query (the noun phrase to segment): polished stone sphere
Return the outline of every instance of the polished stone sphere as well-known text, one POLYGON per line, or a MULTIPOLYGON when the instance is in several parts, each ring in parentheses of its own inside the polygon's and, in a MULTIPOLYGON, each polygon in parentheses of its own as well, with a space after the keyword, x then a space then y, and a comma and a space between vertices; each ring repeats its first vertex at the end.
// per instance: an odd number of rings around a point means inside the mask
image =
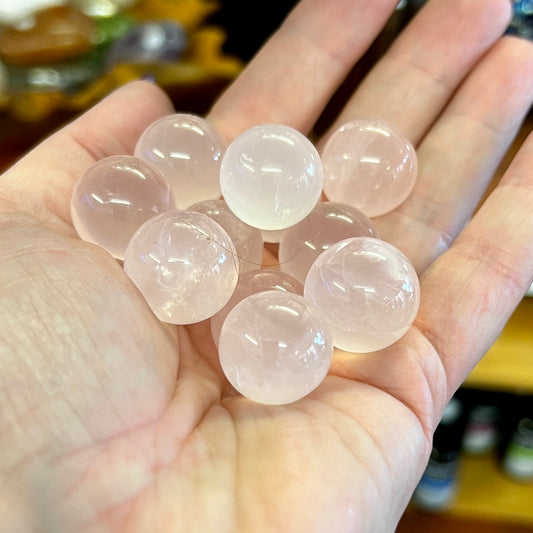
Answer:
POLYGON ((151 162, 159 168, 170 182, 178 209, 184 209, 195 203, 205 200, 217 199, 221 196, 219 177, 221 159, 225 148, 225 143, 215 128, 203 118, 192 114, 178 113, 159 118, 145 130, 137 142, 134 153, 136 156, 151 162))
POLYGON ((233 387, 245 397, 263 404, 286 404, 299 400, 311 392, 322 382, 330 367, 333 349, 328 325, 314 306, 300 295, 275 289, 254 294, 239 302, 229 313, 222 327, 219 343, 219 354, 222 370, 233 387))
POLYGON ((230 238, 223 228, 208 216, 200 213, 185 211, 169 211, 147 221, 133 236, 126 251, 124 269, 143 295, 154 312, 161 321, 174 324, 187 324, 199 322, 211 317, 225 305, 234 291, 238 277, 238 262, 234 246, 230 238))
POLYGON ((417 177, 417 156, 412 144, 392 125, 384 122, 361 120, 355 120, 345 124, 336 130, 327 141, 321 153, 324 169, 324 193, 328 200, 346 203, 360 210, 370 217, 383 215, 393 210, 403 203, 412 191, 417 177))
POLYGON ((279 124, 263 124, 245 131, 229 145, 223 157, 220 172, 220 183, 223 196, 231 210, 240 218, 250 225, 265 230, 281 230, 299 222, 312 210, 321 196, 323 181, 322 163, 315 147, 303 134, 287 126, 279 124))
POLYGON ((235 246, 237 255, 239 260, 239 274, 260 268, 263 260, 264 243, 261 231, 257 228, 250 226, 241 220, 230 210, 225 201, 221 199, 215 200, 208 200, 194 204, 188 208, 188 210, 202 213, 207 215, 218 223, 227 232, 235 246))
POLYGON ((309 270, 304 287, 304 296, 317 307, 331 327, 334 346, 350 352, 370 352, 386 348, 402 337, 413 323, 419 307, 420 297, 420 289, 418 277, 413 267, 406 257, 394 246, 382 240, 370 237, 355 237, 338 242, 329 248, 318 257, 309 270))
POLYGON ((137 229, 149 218, 173 208, 173 198, 169 184, 159 169, 150 163, 129 155, 119 155, 105 158, 97 162, 87 169, 75 185, 71 197, 71 214, 74 227, 81 239, 101 246, 116 258, 122 260, 129 241, 137 229))
POLYGON ((285 230, 280 241, 278 256, 281 270, 291 275, 303 284, 308 271, 314 261, 322 252, 341 240, 351 237, 361 236, 378 237, 377 232, 373 224, 367 216, 357 209, 349 205, 336 202, 320 202, 307 217, 294 226, 285 230))
POLYGON ((234 292, 227 304, 217 313, 211 318, 210 323, 211 331, 214 342, 218 346, 220 333, 224 320, 235 305, 249 295, 266 290, 278 290, 303 295, 303 285, 291 276, 278 270, 260 269, 256 269, 244 273, 240 275, 234 292))

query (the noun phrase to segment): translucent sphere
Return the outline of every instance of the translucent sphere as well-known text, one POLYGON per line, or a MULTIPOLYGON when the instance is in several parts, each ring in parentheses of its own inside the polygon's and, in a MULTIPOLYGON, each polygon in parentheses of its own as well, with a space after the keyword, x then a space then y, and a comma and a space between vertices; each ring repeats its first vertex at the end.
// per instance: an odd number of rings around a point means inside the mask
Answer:
POLYGON ((342 126, 332 134, 325 145, 321 155, 324 167, 324 192, 328 199, 349 204, 364 212, 369 217, 375 217, 388 213, 403 203, 413 189, 417 174, 417 159, 415 150, 410 142, 393 126, 383 122, 356 120, 342 126))
POLYGON ((118 259, 123 259, 128 242, 137 229, 149 218, 173 208, 173 198, 168 182, 160 171, 152 164, 132 156, 120 155, 104 158, 88 168, 74 187, 71 198, 71 215, 74 226, 81 239, 101 246, 118 259))
POLYGON ((279 261, 281 270, 289 274, 304 284, 308 270, 316 258, 333 244, 349 237, 364 236, 377 237, 377 232, 372 223, 362 212, 346 204, 334 202, 323 202, 318 204, 308 216, 293 227, 286 229, 281 239, 279 249, 279 261))
POLYGON ((214 127, 201 117, 189 114, 178 113, 166 116, 152 123, 143 133, 139 139, 135 148, 134 155, 155 164, 160 169, 170 182, 174 195, 177 208, 183 209, 197 202, 210 199, 218 199, 221 195, 219 177, 221 159, 225 148, 225 143, 214 127))
POLYGON ((278 290, 303 295, 303 285, 291 276, 277 270, 257 269, 240 275, 234 292, 227 304, 217 313, 211 318, 210 323, 211 331, 214 342, 218 347, 219 338, 223 323, 229 313, 235 305, 248 296, 255 293, 267 290, 278 290))
POLYGON ((200 213, 184 211, 171 211, 157 216, 147 221, 133 236, 127 248, 124 264, 124 270, 137 286, 154 312, 161 321, 176 324, 186 324, 195 323, 211 317, 225 305, 234 291, 238 277, 238 262, 235 256, 235 249, 231 240, 223 228, 208 216, 200 213))
POLYGON ((238 392, 250 399, 263 404, 286 404, 300 399, 312 391, 322 382, 330 367, 333 349, 328 325, 314 307, 300 295, 277 290, 270 290, 251 295, 237 304, 228 315, 222 327, 219 344, 219 355, 222 368, 228 380, 238 392))
POLYGON ((301 133, 287 126, 276 124, 266 124, 251 128, 243 133, 230 144, 222 160, 220 178, 222 194, 231 210, 246 223, 264 230, 279 230, 294 225, 305 217, 313 208, 321 196, 323 181, 323 171, 319 154, 311 142, 301 133))
POLYGON ((354 237, 335 244, 321 254, 312 265, 307 275, 304 287, 304 296, 318 308, 331 327, 334 345, 339 348, 351 352, 369 352, 385 348, 395 342, 404 335, 414 320, 420 303, 420 287, 416 272, 406 257, 394 246, 382 240, 370 237, 354 237))
POLYGON ((261 266, 263 258, 264 243, 261 231, 257 228, 250 226, 241 220, 230 210, 225 201, 221 199, 215 200, 208 200, 194 204, 187 210, 199 212, 207 215, 218 223, 227 232, 235 246, 239 262, 239 274, 262 267, 261 266))

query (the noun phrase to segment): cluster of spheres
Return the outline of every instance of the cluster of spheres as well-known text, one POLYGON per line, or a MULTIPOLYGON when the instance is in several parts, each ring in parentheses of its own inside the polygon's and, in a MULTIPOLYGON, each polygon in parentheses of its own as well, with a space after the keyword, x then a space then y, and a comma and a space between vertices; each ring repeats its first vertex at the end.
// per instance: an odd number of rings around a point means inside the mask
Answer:
POLYGON ((354 121, 343 125, 330 136, 321 154, 306 136, 283 124, 263 124, 245 131, 226 147, 219 133, 202 117, 177 113, 153 122, 139 138, 134 154, 104 158, 86 171, 74 188, 71 201, 72 220, 80 238, 103 247, 118 260, 160 321, 172 324, 190 324, 209 319, 222 370, 233 387, 245 397, 264 404, 285 404, 299 400, 314 390, 328 374, 334 347, 350 352, 367 353, 386 348, 400 339, 411 325, 419 308, 420 290, 417 274, 407 258, 396 248, 379 237, 371 218, 392 211, 408 197, 416 180, 417 165, 414 147, 390 124, 373 121, 354 121), (264 242, 277 242, 279 265, 274 268, 262 268, 264 242))

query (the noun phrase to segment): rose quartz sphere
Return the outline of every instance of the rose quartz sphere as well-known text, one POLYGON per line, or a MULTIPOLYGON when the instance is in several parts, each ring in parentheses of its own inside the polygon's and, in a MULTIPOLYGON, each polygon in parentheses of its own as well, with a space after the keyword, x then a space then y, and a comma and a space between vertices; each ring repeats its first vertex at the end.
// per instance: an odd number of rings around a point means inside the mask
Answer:
POLYGON ((264 243, 261 231, 247 224, 241 220, 230 210, 225 201, 221 199, 215 200, 208 200, 194 204, 188 208, 188 210, 202 213, 207 215, 218 223, 227 232, 235 246, 237 255, 239 260, 239 273, 260 268, 263 260, 264 243))
POLYGON ((328 325, 314 306, 300 295, 278 290, 270 290, 251 295, 237 304, 228 315, 221 330, 219 345, 219 357, 224 374, 236 390, 249 399, 265 404, 286 404, 301 399, 317 387, 327 374, 331 363, 333 348, 328 325))
POLYGON ((386 214, 399 206, 411 193, 417 177, 417 159, 415 150, 410 142, 393 126, 384 122, 355 120, 343 125, 333 133, 326 143, 321 153, 324 169, 324 192, 328 200, 341 202, 349 204, 365 213, 369 218, 386 214))
POLYGON ((304 287, 304 296, 316 306, 329 324, 332 330, 334 346, 350 352, 370 352, 386 348, 402 337, 412 324, 419 308, 420 296, 420 287, 416 272, 406 257, 394 246, 382 240, 370 237, 354 237, 339 242, 331 246, 318 257, 309 270, 304 287))
POLYGON ((313 208, 321 196, 323 181, 322 165, 318 152, 310 141, 298 131, 280 124, 263 124, 247 130, 235 139, 228 147, 222 159, 220 181, 223 196, 231 210, 240 218, 250 225, 265 230, 279 230, 292 226, 304 218, 313 208))
POLYGON ((349 237, 363 236, 378 237, 377 232, 369 218, 357 209, 346 204, 335 202, 323 202, 318 204, 306 218, 294 226, 285 230, 280 242, 278 257, 281 269, 303 283, 309 269, 316 258, 333 244, 349 237))
POLYGON ((138 228, 149 218, 173 208, 173 198, 169 184, 161 172, 152 164, 132 156, 119 155, 104 158, 88 168, 74 187, 71 198, 71 213, 73 224, 81 239, 101 246, 116 258, 122 260, 129 240, 138 228))
POLYGON ((240 275, 234 292, 227 304, 217 313, 211 318, 210 323, 211 331, 214 342, 218 346, 220 332, 224 321, 229 313, 235 305, 249 295, 266 290, 278 290, 303 295, 303 285, 291 276, 278 270, 256 269, 257 270, 248 271, 240 275))
POLYGON ((187 324, 199 322, 211 317, 225 305, 234 291, 238 277, 238 263, 232 241, 222 227, 209 217, 200 213, 184 211, 169 211, 147 221, 133 236, 126 251, 124 269, 143 295, 154 312, 161 321, 174 324, 187 324))
POLYGON ((199 201, 219 198, 221 196, 219 178, 220 166, 222 155, 225 149, 225 142, 214 127, 201 117, 190 114, 177 113, 163 117, 154 122, 143 132, 136 145, 134 153, 136 156, 153 163, 160 169, 170 182, 174 195, 177 209, 183 209, 199 201))

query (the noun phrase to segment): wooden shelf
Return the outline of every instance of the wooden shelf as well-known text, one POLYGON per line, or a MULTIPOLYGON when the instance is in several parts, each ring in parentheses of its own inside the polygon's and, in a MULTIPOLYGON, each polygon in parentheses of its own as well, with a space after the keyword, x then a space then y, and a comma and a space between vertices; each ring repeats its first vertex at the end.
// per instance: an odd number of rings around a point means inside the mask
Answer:
POLYGON ((527 483, 515 481, 505 476, 500 469, 494 455, 480 457, 462 456, 460 465, 459 478, 459 491, 453 507, 444 514, 453 516, 473 518, 489 521, 514 523, 533 527, 533 483, 527 483))
POLYGON ((526 297, 519 305, 512 316, 496 342, 474 369, 465 382, 468 387, 505 391, 528 394, 533 394, 533 297, 526 297))
MULTIPOLYGON (((526 526, 533 531, 533 483, 520 482, 507 477, 500 468, 494 455, 477 457, 464 454, 461 458, 458 486, 458 493, 453 508, 441 514, 446 516, 526 526)), ((533 395, 533 297, 525 297, 517 308, 496 342, 474 369, 465 382, 465 386, 472 388, 533 395)))

